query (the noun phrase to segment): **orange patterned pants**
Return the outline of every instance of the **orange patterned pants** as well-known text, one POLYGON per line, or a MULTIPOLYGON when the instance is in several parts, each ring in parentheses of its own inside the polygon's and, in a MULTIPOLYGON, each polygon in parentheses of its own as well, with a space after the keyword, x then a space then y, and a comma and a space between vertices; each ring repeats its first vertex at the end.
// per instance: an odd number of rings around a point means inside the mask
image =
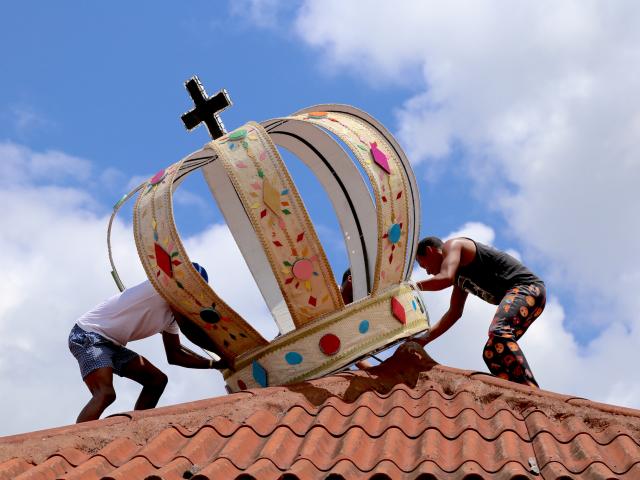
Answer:
POLYGON ((489 329, 489 339, 484 347, 483 358, 492 374, 505 379, 519 383, 538 386, 525 357, 517 342, 533 322, 543 312, 546 301, 546 292, 543 284, 521 285, 508 291, 499 305, 494 318, 489 329))

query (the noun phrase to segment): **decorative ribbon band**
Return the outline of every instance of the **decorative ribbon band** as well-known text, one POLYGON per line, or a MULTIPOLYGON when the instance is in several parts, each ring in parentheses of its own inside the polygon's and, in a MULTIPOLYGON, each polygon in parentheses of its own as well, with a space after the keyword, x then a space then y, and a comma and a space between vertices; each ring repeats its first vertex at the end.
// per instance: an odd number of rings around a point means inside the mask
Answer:
POLYGON ((215 155, 210 154, 202 156, 190 156, 160 171, 148 181, 139 196, 134 207, 134 236, 139 256, 148 277, 156 289, 174 310, 188 318, 210 341, 215 348, 215 352, 233 365, 237 356, 247 351, 267 344, 266 340, 216 294, 193 267, 182 244, 176 228, 173 216, 172 201, 173 191, 186 175, 216 159, 215 155))
POLYGON ((232 392, 252 388, 293 383, 321 376, 343 368, 365 355, 387 347, 391 344, 423 331, 429 327, 429 319, 418 289, 412 282, 402 282, 376 295, 348 305, 342 310, 313 321, 294 331, 273 340, 268 346, 241 356, 236 361, 236 372, 226 371, 225 376, 228 389, 232 392))
POLYGON ((222 162, 265 252, 296 327, 302 326, 313 319, 343 308, 343 303, 333 274, 305 207, 284 163, 268 135, 260 124, 251 122, 208 145, 222 162))

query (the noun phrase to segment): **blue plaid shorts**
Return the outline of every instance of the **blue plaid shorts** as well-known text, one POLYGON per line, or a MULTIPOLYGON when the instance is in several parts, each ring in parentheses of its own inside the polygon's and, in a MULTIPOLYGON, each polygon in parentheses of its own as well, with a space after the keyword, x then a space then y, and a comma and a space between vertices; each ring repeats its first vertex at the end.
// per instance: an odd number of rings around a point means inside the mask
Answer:
POLYGON ((129 362, 140 355, 122 346, 115 344, 99 334, 85 331, 76 324, 71 330, 68 341, 69 349, 79 363, 80 371, 83 379, 90 373, 99 368, 106 367, 111 367, 117 375, 122 376, 122 368, 129 362))

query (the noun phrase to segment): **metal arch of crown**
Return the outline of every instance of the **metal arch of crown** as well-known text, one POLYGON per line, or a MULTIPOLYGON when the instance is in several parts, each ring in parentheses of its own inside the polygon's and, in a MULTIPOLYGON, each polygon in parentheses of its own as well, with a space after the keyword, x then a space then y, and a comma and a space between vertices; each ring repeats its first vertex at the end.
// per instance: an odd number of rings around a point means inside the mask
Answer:
POLYGON ((112 220, 123 202, 140 190, 134 209, 134 236, 140 258, 151 283, 172 307, 188 319, 192 327, 205 334, 215 351, 233 366, 224 373, 229 391, 291 383, 317 377, 343 368, 358 359, 429 328, 428 316, 416 286, 409 281, 419 232, 419 203, 417 183, 403 150, 384 126, 364 112, 347 105, 316 105, 289 116, 258 123, 251 122, 214 141, 157 174, 125 196, 115 205, 112 220), (173 216, 172 194, 187 175, 200 168, 282 334, 270 343, 211 289, 193 268, 177 232, 173 216), (345 306, 333 274, 298 191, 274 145, 282 146, 300 158, 314 173, 327 192, 344 233, 353 279, 354 302, 345 306), (372 196, 352 157, 359 163, 372 187, 372 196), (338 138, 351 153, 351 157, 334 138, 338 138))

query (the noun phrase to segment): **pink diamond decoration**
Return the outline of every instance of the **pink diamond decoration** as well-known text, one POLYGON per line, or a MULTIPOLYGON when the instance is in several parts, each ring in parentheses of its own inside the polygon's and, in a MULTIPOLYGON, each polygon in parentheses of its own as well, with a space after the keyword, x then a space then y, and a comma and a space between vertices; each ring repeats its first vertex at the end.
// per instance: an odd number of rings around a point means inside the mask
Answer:
POLYGON ((377 146, 376 142, 370 143, 370 149, 374 162, 384 170, 387 174, 391 174, 390 168, 387 157, 377 146))
POLYGON ((149 181, 150 185, 155 185, 159 183, 164 179, 165 175, 165 171, 166 170, 162 169, 153 176, 149 181))
POLYGON ((406 313, 404 308, 395 296, 391 301, 392 312, 395 318, 402 324, 406 324, 406 313))

